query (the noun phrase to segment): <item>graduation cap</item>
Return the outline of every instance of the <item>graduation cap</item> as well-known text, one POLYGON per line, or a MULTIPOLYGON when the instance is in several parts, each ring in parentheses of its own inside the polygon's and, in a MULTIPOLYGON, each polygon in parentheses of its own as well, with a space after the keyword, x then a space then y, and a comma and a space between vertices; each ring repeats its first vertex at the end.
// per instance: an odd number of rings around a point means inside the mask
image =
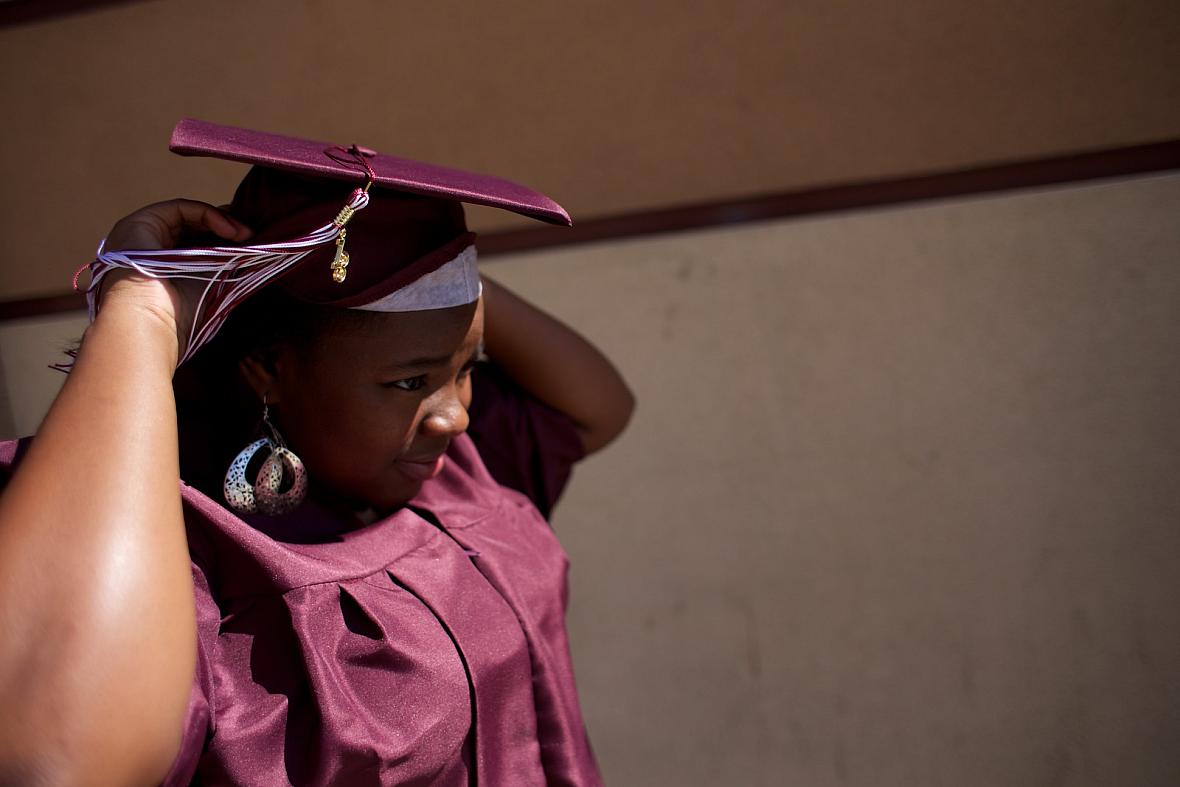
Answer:
POLYGON ((276 285, 298 300, 337 307, 390 312, 444 308, 473 302, 481 294, 473 234, 467 230, 461 202, 492 206, 551 223, 570 225, 569 215, 557 203, 542 194, 507 180, 385 155, 365 147, 314 141, 184 119, 173 130, 169 149, 181 155, 213 157, 255 165, 240 184, 228 211, 255 232, 248 245, 181 249, 100 251, 90 266, 92 277, 87 293, 92 320, 96 313, 98 288, 104 275, 115 268, 131 268, 152 277, 197 279, 206 282, 182 364, 215 335, 233 309, 264 286, 276 285))

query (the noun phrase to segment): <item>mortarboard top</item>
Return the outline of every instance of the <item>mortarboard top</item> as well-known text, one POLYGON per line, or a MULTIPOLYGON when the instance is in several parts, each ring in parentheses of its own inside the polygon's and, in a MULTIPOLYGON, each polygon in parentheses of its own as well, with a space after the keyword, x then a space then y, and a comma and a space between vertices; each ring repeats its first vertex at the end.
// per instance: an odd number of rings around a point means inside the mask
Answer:
POLYGON ((228 211, 256 232, 247 245, 190 249, 101 251, 91 267, 92 278, 88 293, 93 318, 100 279, 114 267, 132 268, 151 276, 207 280, 183 362, 213 337, 231 311, 260 289, 273 284, 300 300, 345 308, 392 312, 444 308, 474 301, 481 291, 473 243, 475 235, 467 231, 460 202, 500 208, 554 224, 572 224, 566 211, 545 195, 504 179, 389 156, 354 144, 345 146, 220 125, 186 118, 173 131, 169 148, 180 155, 214 157, 254 165, 238 189, 228 211))
POLYGON ((347 159, 350 150, 364 157, 372 169, 374 186, 421 196, 500 208, 553 224, 572 225, 568 212, 547 196, 507 180, 390 156, 356 145, 342 146, 336 143, 320 142, 215 124, 186 117, 175 126, 170 143, 170 150, 181 155, 214 157, 312 176, 364 184, 367 173, 355 162, 347 159))

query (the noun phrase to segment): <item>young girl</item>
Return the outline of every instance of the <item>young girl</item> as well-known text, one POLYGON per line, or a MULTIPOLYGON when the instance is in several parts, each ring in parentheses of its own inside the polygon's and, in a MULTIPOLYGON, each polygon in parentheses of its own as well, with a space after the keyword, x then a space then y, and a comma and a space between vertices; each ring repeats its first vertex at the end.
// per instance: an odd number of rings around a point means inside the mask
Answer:
POLYGON ((0 784, 464 785, 599 784, 578 705, 565 630, 566 558, 545 520, 575 460, 610 443, 631 416, 632 397, 612 365, 574 332, 477 274, 459 200, 494 205, 550 221, 569 221, 555 202, 512 183, 320 143, 183 120, 172 137, 174 150, 255 163, 227 211, 184 199, 147 206, 115 224, 93 269, 93 316, 72 371, 35 439, 2 445, 0 459, 11 471, 0 509, 0 784))

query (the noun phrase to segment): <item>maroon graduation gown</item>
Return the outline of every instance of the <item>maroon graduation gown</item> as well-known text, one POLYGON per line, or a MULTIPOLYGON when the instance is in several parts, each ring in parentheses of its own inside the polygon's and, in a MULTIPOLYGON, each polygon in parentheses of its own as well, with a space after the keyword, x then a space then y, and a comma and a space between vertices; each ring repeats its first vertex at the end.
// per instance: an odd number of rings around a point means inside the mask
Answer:
MULTIPOLYGON (((197 602, 198 664, 180 751, 165 785, 597 785, 602 783, 585 732, 575 688, 564 617, 567 600, 567 557, 534 502, 549 510, 581 450, 571 425, 556 413, 512 392, 510 383, 484 370, 477 384, 471 436, 489 443, 487 467, 469 435, 453 440, 442 475, 426 483, 410 505, 367 527, 309 501, 287 516, 241 518, 195 488, 181 484, 197 602), (501 486, 488 470, 532 496, 501 486)), ((10 462, 17 445, 0 448, 0 461, 10 462)))

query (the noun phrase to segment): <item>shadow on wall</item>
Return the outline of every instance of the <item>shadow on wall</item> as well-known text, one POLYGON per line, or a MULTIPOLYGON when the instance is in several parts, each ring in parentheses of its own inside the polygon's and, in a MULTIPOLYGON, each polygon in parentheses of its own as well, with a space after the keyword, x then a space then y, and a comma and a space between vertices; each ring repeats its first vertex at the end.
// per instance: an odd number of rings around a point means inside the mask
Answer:
POLYGON ((0 322, 0 440, 34 434, 66 377, 64 373, 50 368, 50 364, 69 360, 64 351, 77 344, 88 324, 88 318, 84 311, 0 322))

